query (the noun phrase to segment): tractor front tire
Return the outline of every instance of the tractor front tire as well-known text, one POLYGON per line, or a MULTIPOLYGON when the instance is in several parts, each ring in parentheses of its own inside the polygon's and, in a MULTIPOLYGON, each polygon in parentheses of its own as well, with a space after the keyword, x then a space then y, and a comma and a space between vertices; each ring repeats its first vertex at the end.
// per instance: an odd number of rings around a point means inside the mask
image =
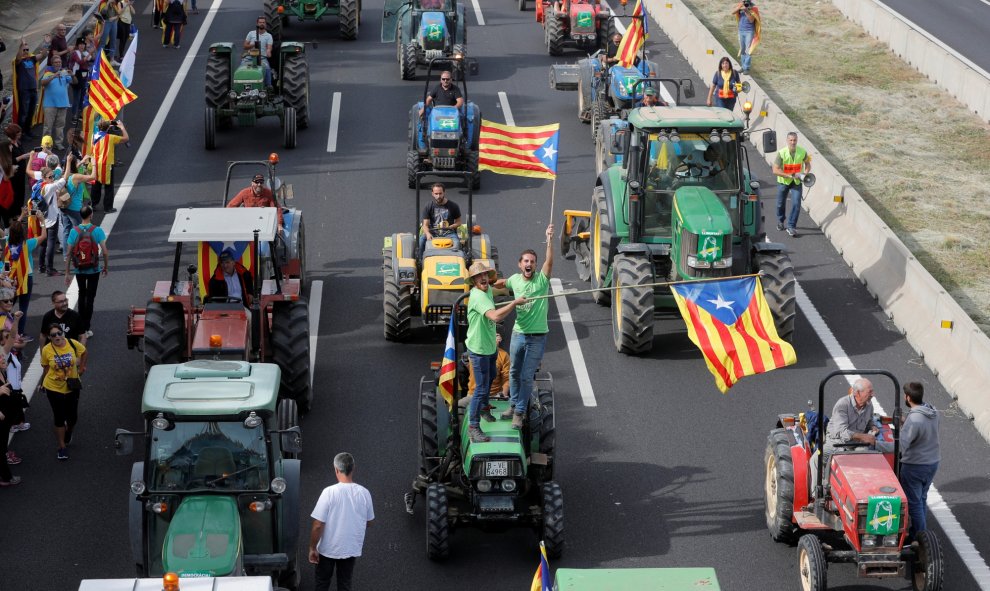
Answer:
POLYGON ((428 486, 426 491, 427 515, 427 557, 432 560, 443 560, 449 556, 450 549, 449 545, 450 529, 448 517, 448 505, 446 488, 443 484, 433 483, 428 486))
POLYGON ((344 40, 352 41, 357 39, 359 30, 360 19, 359 0, 340 0, 339 5, 339 29, 340 37, 344 40))
POLYGON ((538 394, 538 398, 541 409, 541 415, 539 431, 539 452, 549 456, 549 464, 545 467, 539 480, 545 482, 553 479, 555 440, 554 396, 552 390, 539 389, 538 394))
POLYGON ((402 80, 412 80, 416 78, 417 64, 417 58, 416 45, 412 42, 404 44, 400 44, 399 49, 399 55, 400 75, 402 80))
POLYGON ((272 350, 272 361, 281 369, 280 397, 295 400, 301 413, 305 414, 309 412, 314 398, 310 376, 309 311, 305 301, 294 301, 275 305, 272 315, 271 340, 272 350))
POLYGON ((611 292, 604 289, 611 259, 613 228, 607 211, 606 198, 603 187, 599 185, 595 187, 593 194, 591 249, 591 271, 590 276, 592 287, 597 291, 592 292, 592 299, 599 305, 608 306, 611 302, 611 292))
POLYGON ((613 341, 618 352, 635 355, 649 352, 653 347, 655 301, 652 287, 637 288, 633 286, 646 285, 653 282, 653 274, 649 259, 643 256, 624 254, 617 254, 613 263, 613 282, 616 289, 613 295, 612 316, 613 341))
POLYGON ((918 543, 917 556, 913 566, 912 579, 912 591, 942 591, 944 570, 943 563, 943 557, 939 539, 932 530, 924 530, 917 533, 916 539, 918 543))
POLYGON ((217 117, 216 110, 210 106, 205 109, 204 132, 204 144, 206 149, 211 150, 215 149, 216 145, 217 117))
POLYGON ((542 485, 541 491, 542 503, 542 509, 541 532, 546 551, 549 558, 559 558, 562 554, 565 542, 564 531, 564 517, 562 493, 560 486, 555 482, 551 481, 542 485))
POLYGON ((297 136, 297 121, 295 108, 286 105, 284 110, 283 119, 283 139, 284 147, 288 149, 294 149, 296 146, 297 136))
POLYGON ((226 54, 209 53, 206 68, 205 93, 206 105, 215 109, 220 107, 226 103, 231 84, 230 59, 226 54))
POLYGON ((283 22, 283 16, 278 12, 279 2, 276 0, 265 0, 263 10, 268 26, 268 32, 272 35, 273 43, 277 48, 281 43, 282 28, 283 22))
POLYGON ((550 56, 560 56, 563 52, 563 43, 564 37, 563 24, 556 11, 552 9, 549 14, 545 17, 547 51, 550 56))
POLYGON ((144 351, 145 374, 153 366, 161 364, 170 364, 181 363, 184 357, 186 340, 185 336, 186 324, 185 313, 181 305, 157 303, 148 303, 145 314, 144 351))
POLYGON ((439 454, 438 425, 438 410, 436 386, 436 382, 432 380, 423 380, 420 385, 420 409, 421 413, 420 450, 421 470, 423 474, 428 474, 438 465, 437 458, 439 454))
POLYGON ((794 543, 798 529, 793 521, 794 487, 794 471, 789 442, 786 429, 774 429, 769 433, 765 455, 765 520, 773 540, 782 543, 794 543))
POLYGON ((297 126, 298 129, 305 129, 309 122, 309 97, 310 77, 307 63, 302 53, 286 55, 283 59, 281 90, 285 104, 295 109, 297 126))
POLYGON ((827 561, 820 542, 814 534, 806 534, 800 538, 798 546, 799 571, 802 591, 827 591, 827 561))
POLYGON ((594 101, 592 106, 591 125, 592 142, 597 141, 600 123, 606 119, 607 119, 606 110, 603 100, 599 98, 600 99, 594 101))
MULTIPOLYGON (((289 399, 282 399, 278 402, 277 411, 277 428, 279 431, 299 426, 299 417, 298 406, 295 400, 289 399)), ((289 434, 281 434, 282 448, 282 457, 286 459, 299 459, 299 452, 287 452, 285 443, 290 436, 289 434)))
POLYGON ((383 254, 383 293, 384 335, 386 340, 399 342, 408 340, 411 334, 412 295, 408 286, 399 286, 394 276, 392 261, 392 250, 387 248, 383 254))
POLYGON ((774 319, 778 335, 782 339, 788 342, 793 342, 794 325, 796 314, 796 297, 795 293, 796 281, 792 262, 787 254, 782 253, 759 253, 755 254, 757 271, 761 273, 761 282, 766 300, 774 319))

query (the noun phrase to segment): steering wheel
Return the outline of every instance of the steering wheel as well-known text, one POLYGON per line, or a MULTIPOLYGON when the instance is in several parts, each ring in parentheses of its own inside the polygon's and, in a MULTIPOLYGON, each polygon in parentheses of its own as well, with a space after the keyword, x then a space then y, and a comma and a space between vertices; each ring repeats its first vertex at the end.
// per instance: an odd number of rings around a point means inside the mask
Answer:
POLYGON ((205 303, 243 303, 242 298, 223 296, 210 296, 205 299, 205 303))
POLYGON ((870 447, 871 444, 863 442, 844 442, 842 443, 838 443, 832 444, 832 448, 847 448, 866 447, 870 447))
POLYGON ((684 177, 699 178, 702 176, 703 170, 701 167, 695 164, 686 162, 682 162, 675 170, 675 176, 684 177))

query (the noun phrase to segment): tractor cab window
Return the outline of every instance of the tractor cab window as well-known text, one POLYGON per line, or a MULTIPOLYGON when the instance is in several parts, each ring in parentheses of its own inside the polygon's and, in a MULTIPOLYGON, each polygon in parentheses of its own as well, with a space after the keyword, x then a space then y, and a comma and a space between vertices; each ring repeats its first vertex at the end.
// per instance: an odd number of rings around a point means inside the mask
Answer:
POLYGON ((674 142, 663 140, 655 134, 651 134, 646 152, 647 185, 652 185, 658 190, 675 191, 682 186, 704 186, 716 192, 724 191, 737 193, 739 191, 738 174, 739 166, 735 134, 730 142, 711 142, 708 135, 688 133, 680 135, 680 141, 674 142))
POLYGON ((270 482, 268 456, 263 425, 247 429, 242 421, 220 422, 177 421, 167 430, 152 430, 149 459, 151 473, 149 487, 152 492, 173 492, 202 490, 251 491, 267 490, 270 482))

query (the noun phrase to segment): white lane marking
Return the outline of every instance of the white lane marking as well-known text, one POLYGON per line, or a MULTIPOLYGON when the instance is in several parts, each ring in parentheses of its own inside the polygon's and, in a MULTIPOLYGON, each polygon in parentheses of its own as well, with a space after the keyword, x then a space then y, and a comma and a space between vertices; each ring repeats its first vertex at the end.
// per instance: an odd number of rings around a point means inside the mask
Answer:
POLYGON ((309 303, 310 366, 310 378, 311 388, 313 387, 319 331, 319 326, 322 298, 323 280, 318 280, 311 283, 309 303))
POLYGON ((500 90, 498 93, 499 100, 507 126, 515 126, 514 118, 508 100, 506 92, 500 90))
MULTIPOLYGON (((129 195, 175 101, 181 87, 196 57, 223 0, 215 0, 185 57, 168 92, 164 98, 150 127, 145 135, 128 171, 115 194, 118 213, 106 214, 100 224, 109 239, 112 230, 119 213, 125 206, 129 195)), ((30 401, 41 378, 40 350, 30 362, 22 380, 22 389, 30 401)), ((66 293, 70 308, 75 308, 78 300, 78 287, 74 280, 66 293)))
MULTIPOLYGON (((970 573, 983 591, 990 591, 990 569, 982 558, 972 542, 934 485, 929 489, 928 506, 935 518, 942 527, 945 534, 960 556, 970 573)), ((805 316, 835 362, 838 368, 844 370, 852 370, 856 368, 801 286, 797 283, 795 290, 797 302, 805 316)), ((873 403, 880 414, 888 414, 879 403, 874 399, 873 403)), ((846 375, 846 379, 851 384, 860 376, 846 375)))
MULTIPOLYGON (((677 104, 673 97, 669 92, 665 85, 661 83, 660 85, 660 93, 663 100, 669 105, 673 106, 677 104)), ((625 25, 617 18, 614 21, 616 29, 619 33, 624 35, 626 31, 625 25)), ((615 15, 617 14, 611 7, 606 0, 602 0, 601 4, 607 8, 611 14, 615 15)))
POLYGON ((474 11, 479 25, 484 26, 485 22, 483 15, 481 11, 480 5, 478 0, 472 0, 474 11))
MULTIPOLYGON (((586 366, 569 308, 566 297, 555 297, 554 301, 557 307, 560 320, 568 346, 571 359, 575 372, 575 376, 584 406, 589 407, 596 407, 597 403, 586 366)), ((561 282, 558 278, 551 278, 551 287, 554 294, 560 294, 563 290, 561 282)))
POLYGON ((336 152, 341 96, 341 92, 334 92, 333 94, 331 108, 331 115, 328 140, 326 152, 331 153, 336 152))

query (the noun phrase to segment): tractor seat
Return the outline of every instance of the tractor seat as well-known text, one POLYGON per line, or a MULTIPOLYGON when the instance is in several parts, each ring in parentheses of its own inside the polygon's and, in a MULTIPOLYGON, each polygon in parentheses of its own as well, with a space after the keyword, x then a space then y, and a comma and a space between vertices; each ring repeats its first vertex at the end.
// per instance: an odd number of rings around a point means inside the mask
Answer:
POLYGON ((231 451, 227 448, 213 447, 205 448, 200 452, 193 469, 194 476, 202 478, 211 477, 218 477, 236 471, 236 465, 231 451))

